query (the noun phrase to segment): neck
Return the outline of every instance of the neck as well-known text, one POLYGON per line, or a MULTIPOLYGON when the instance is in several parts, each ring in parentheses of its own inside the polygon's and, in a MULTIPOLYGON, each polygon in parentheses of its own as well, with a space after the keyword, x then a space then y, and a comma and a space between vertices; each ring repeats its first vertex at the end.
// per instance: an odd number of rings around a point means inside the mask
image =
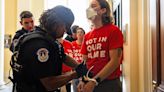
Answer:
POLYGON ((99 28, 103 26, 103 24, 101 20, 98 20, 93 23, 95 29, 99 28))
POLYGON ((83 39, 77 39, 76 41, 79 46, 80 44, 81 46, 83 39))

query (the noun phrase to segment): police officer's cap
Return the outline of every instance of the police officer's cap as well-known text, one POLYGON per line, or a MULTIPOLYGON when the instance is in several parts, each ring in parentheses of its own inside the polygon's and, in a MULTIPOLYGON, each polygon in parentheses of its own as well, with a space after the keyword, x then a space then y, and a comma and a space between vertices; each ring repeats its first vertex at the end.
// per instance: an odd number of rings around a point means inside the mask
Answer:
POLYGON ((69 30, 74 20, 74 16, 72 12, 69 8, 59 5, 55 7, 51 10, 54 11, 57 15, 64 23, 67 29, 68 30, 69 30))

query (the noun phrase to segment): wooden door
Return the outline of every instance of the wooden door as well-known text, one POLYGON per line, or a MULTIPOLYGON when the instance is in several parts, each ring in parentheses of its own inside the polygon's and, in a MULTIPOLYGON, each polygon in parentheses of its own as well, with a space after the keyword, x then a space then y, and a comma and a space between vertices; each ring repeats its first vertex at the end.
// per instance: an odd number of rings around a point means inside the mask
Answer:
POLYGON ((160 43, 161 51, 160 49, 161 55, 161 80, 159 86, 157 90, 159 90, 156 92, 164 92, 164 0, 160 0, 159 2, 160 10, 159 9, 160 13, 159 16, 160 14, 160 43))
POLYGON ((154 88, 153 92, 164 92, 164 9, 163 11, 164 7, 164 0, 150 0, 150 24, 152 35, 152 53, 153 67, 152 65, 153 69, 152 68, 153 76, 153 82, 152 80, 154 88))

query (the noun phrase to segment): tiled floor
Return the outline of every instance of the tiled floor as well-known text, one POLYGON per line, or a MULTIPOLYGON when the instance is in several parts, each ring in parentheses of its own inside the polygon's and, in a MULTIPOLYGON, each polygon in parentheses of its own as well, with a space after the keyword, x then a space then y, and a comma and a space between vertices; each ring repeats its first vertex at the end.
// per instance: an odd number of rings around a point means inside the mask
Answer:
POLYGON ((12 83, 10 83, 6 85, 0 87, 0 92, 12 92, 12 83))
MULTIPOLYGON (((4 86, 1 86, 0 88, 0 92, 12 92, 12 83, 10 81, 10 83, 4 86)), ((63 87, 61 91, 62 92, 66 92, 65 87, 63 87)), ((71 85, 71 88, 72 92, 73 92, 73 89, 71 85)))
POLYGON ((4 81, 6 83, 2 86, 1 84, 0 88, 0 92, 12 92, 12 82, 8 79, 8 75, 7 77, 4 77, 4 81))
MULTIPOLYGON (((12 92, 12 82, 8 80, 10 79, 5 79, 5 81, 7 81, 5 85, 3 86, 0 85, 0 92, 12 92)), ((63 86, 61 90, 61 92, 66 92, 65 86, 63 86)), ((73 86, 71 84, 71 92, 73 92, 73 86)))

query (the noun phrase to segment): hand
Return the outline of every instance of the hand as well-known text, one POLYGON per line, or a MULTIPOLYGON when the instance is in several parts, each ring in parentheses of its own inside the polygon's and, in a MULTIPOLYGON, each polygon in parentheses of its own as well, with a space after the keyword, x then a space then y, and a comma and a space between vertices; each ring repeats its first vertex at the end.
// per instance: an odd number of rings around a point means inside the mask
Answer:
POLYGON ((79 92, 83 92, 83 90, 85 83, 81 81, 80 81, 77 87, 77 91, 79 92))
POLYGON ((93 92, 94 89, 96 85, 96 83, 92 81, 88 81, 84 86, 83 89, 84 90, 80 92, 93 92))
POLYGON ((82 76, 86 75, 88 70, 86 64, 84 62, 84 61, 76 67, 75 70, 78 76, 78 77, 82 77, 82 76))

